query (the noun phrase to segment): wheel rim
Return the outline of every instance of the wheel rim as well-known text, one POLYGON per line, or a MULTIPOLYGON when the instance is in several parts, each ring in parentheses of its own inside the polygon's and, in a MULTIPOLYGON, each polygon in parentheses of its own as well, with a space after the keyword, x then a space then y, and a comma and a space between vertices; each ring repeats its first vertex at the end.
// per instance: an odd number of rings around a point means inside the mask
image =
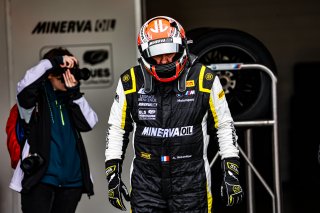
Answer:
MULTIPOLYGON (((226 95, 227 100, 232 114, 239 115, 247 111, 251 107, 255 104, 256 100, 260 98, 261 94, 261 90, 263 82, 261 79, 261 72, 257 72, 256 70, 250 70, 236 71, 227 70, 223 71, 217 71, 217 75, 218 75, 226 95)), ((209 66, 213 64, 222 63, 256 63, 256 58, 245 49, 233 44, 221 44, 219 45, 212 45, 198 53, 199 61, 205 65, 209 66)))

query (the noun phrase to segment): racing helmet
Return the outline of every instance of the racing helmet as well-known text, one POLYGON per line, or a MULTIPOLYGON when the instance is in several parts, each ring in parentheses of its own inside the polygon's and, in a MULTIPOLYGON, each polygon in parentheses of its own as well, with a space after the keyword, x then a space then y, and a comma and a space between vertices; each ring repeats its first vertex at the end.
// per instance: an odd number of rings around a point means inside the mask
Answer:
POLYGON ((161 82, 169 82, 174 80, 178 78, 184 70, 187 65, 188 59, 188 52, 187 41, 184 29, 177 21, 172 18, 165 16, 158 16, 148 20, 141 28, 137 39, 137 43, 141 56, 140 64, 157 80, 161 82), (151 57, 164 54, 170 54, 175 52, 175 55, 172 62, 167 64, 157 64, 155 60, 151 57))

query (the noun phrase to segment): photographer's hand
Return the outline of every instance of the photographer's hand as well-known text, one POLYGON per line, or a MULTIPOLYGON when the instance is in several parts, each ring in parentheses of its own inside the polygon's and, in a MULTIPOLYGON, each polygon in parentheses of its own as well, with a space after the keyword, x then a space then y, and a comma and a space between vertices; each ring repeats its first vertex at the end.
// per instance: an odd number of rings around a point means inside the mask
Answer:
POLYGON ((63 64, 61 64, 59 65, 63 68, 73 68, 78 62, 78 60, 73 56, 69 56, 65 55, 64 57, 63 55, 63 64))
POLYGON ((64 72, 63 75, 64 80, 65 84, 66 87, 68 88, 72 88, 76 86, 77 86, 78 82, 75 78, 73 74, 71 73, 69 69, 66 69, 68 70, 64 72))

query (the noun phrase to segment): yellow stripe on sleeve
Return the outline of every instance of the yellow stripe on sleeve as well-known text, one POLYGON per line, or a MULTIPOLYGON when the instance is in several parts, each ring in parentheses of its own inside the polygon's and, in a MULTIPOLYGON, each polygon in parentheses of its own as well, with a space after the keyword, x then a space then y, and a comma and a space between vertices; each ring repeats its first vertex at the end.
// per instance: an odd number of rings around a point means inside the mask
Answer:
POLYGON ((122 110, 122 115, 121 124, 121 128, 124 129, 126 117, 127 103, 127 102, 125 99, 124 102, 122 110))
POLYGON ((209 103, 211 111, 212 112, 215 124, 215 128, 218 128, 218 118, 215 108, 211 94, 210 96, 209 103))
POLYGON ((211 213, 212 209, 212 201, 213 201, 211 192, 210 191, 208 188, 208 183, 207 185, 207 197, 208 209, 208 213, 211 213))

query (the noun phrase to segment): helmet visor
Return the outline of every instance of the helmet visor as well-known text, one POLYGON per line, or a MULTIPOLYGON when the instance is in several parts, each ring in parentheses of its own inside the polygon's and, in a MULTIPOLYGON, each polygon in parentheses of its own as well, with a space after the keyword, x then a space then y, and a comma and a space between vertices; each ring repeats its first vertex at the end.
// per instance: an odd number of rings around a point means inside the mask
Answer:
POLYGON ((180 45, 172 43, 162 43, 164 44, 154 45, 149 47, 146 51, 146 57, 151 57, 164 54, 177 53, 182 51, 182 48, 179 47, 180 45))
POLYGON ((155 56, 165 54, 176 53, 183 52, 184 48, 183 48, 181 39, 173 38, 162 38, 164 39, 159 39, 153 40, 149 42, 144 44, 141 46, 143 55, 145 58, 149 58, 155 56))

